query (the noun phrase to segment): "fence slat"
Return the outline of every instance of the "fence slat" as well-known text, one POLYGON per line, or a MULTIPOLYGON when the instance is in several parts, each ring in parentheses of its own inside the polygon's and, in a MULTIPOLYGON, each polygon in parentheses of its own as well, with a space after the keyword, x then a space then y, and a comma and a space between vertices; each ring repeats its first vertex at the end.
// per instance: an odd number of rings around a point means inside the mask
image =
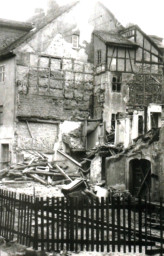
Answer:
POLYGON ((34 237, 33 246, 35 250, 38 250, 38 205, 39 199, 37 198, 35 198, 35 205, 34 210, 35 224, 34 237))
POLYGON ((139 243, 140 241, 139 246, 139 251, 141 254, 142 250, 142 242, 141 244, 142 240, 142 210, 141 203, 141 199, 140 197, 138 201, 139 205, 138 203, 139 215, 138 214, 139 222, 139 243))
POLYGON ((81 242, 82 240, 81 247, 81 251, 83 251, 84 245, 84 208, 83 207, 84 203, 84 199, 82 198, 81 213, 81 217, 80 221, 81 227, 81 242))
MULTIPOLYGON (((99 224, 96 228, 96 251, 100 252, 99 251, 99 224)), ((96 200, 96 220, 99 221, 99 201, 97 197, 96 200)))
POLYGON ((123 249, 124 253, 126 253, 126 231, 125 226, 126 228, 126 215, 125 202, 125 198, 123 198, 123 228, 124 226, 123 233, 123 238, 124 242, 123 249))
POLYGON ((104 202, 105 204, 104 199, 102 196, 101 201, 101 221, 100 219, 101 223, 101 252, 104 252, 104 208, 105 210, 104 206, 104 202))
POLYGON ((112 197, 111 212, 112 210, 112 251, 115 252, 115 199, 116 198, 112 197))
POLYGON ((94 251, 94 233, 95 229, 94 224, 94 217, 95 219, 94 213, 95 207, 93 197, 91 200, 91 251, 94 251))
POLYGON ((131 199, 129 195, 128 200, 128 226, 129 230, 128 234, 129 246, 128 245, 129 249, 129 252, 131 252, 131 199))
POLYGON ((117 224, 118 228, 117 229, 117 233, 118 247, 118 252, 120 252, 120 197, 118 197, 117 200, 117 224))

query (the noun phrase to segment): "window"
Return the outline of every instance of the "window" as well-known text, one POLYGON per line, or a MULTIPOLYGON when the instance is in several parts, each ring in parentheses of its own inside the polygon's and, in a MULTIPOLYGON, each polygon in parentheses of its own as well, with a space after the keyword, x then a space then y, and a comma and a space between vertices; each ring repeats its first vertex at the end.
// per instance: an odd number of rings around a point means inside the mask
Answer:
POLYGON ((144 134, 143 133, 143 123, 144 125, 143 117, 144 116, 140 115, 138 117, 138 135, 144 134))
POLYGON ((116 92, 120 92, 121 90, 121 75, 116 75, 118 76, 113 76, 112 81, 112 91, 116 92))
POLYGON ((102 58, 101 54, 101 50, 98 50, 97 53, 97 64, 101 64, 101 56, 102 58))
POLYGON ((72 47, 74 48, 78 48, 79 46, 79 36, 77 35, 72 35, 72 47))
POLYGON ((0 125, 4 124, 3 123, 3 105, 0 105, 0 125))
POLYGON ((111 117, 111 130, 114 131, 115 129, 116 118, 116 114, 112 114, 111 117))
POLYGON ((5 66, 3 65, 4 66, 0 66, 0 82, 3 82, 5 78, 5 66))
POLYGON ((1 144, 1 160, 2 168, 4 168, 8 166, 10 161, 10 155, 9 148, 9 144, 1 144))
POLYGON ((161 113, 156 112, 152 112, 151 115, 151 128, 158 128, 159 126, 159 121, 161 117, 161 113))

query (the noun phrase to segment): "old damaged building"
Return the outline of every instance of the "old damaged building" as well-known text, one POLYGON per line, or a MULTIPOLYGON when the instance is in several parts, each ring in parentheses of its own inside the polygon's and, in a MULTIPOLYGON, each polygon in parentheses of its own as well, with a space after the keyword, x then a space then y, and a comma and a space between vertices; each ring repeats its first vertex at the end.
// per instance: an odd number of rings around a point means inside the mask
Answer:
MULTIPOLYGON (((4 20, 0 20, 0 35, 3 46, 0 50, 0 153, 1 169, 7 164, 21 161, 22 154, 31 150, 43 151, 54 158, 54 151, 60 149, 79 159, 85 156, 86 150, 103 145, 111 144, 112 146, 123 145, 123 149, 133 145, 136 138, 153 128, 161 127, 162 100, 161 96, 162 80, 162 51, 159 38, 146 35, 138 26, 123 27, 109 10, 100 3, 90 3, 86 9, 85 3, 76 1, 66 6, 60 6, 49 0, 49 7, 46 16, 42 12, 35 14, 33 27, 28 23, 9 22, 4 20)), ((124 160, 117 169, 117 164, 110 165, 111 154, 100 155, 98 151, 92 159, 90 177, 93 182, 100 181, 105 178, 107 186, 118 184, 124 184, 129 190, 129 167, 126 156, 124 160)), ((151 174, 158 175, 152 164, 153 148, 149 156, 145 155, 142 158, 150 162, 144 162, 151 168, 151 174)), ((141 157, 135 156, 130 161, 134 159, 136 167, 141 157)))
MULTIPOLYGON (((120 30, 119 33, 100 31, 94 31, 95 52, 94 57, 94 63, 97 67, 96 68, 94 92, 94 113, 95 117, 101 117, 106 123, 106 129, 108 133, 114 131, 114 141, 115 145, 122 145, 125 150, 121 153, 106 158, 105 176, 108 186, 122 185, 131 192, 135 196, 149 194, 152 198, 156 199, 163 194, 163 166, 161 162, 162 156, 161 148, 162 138, 159 134, 159 127, 161 127, 162 107, 163 61, 163 52, 159 41, 154 42, 153 37, 146 35, 138 26, 134 25, 120 30), (141 139, 136 142, 136 138, 143 138, 144 144, 141 139), (152 133, 147 131, 152 130, 152 133)), ((100 155, 98 161, 103 159, 100 155)))
MULTIPOLYGON (((1 35, 2 41, 6 43, 5 47, 1 47, 0 56, 0 118, 1 122, 0 127, 0 155, 1 169, 9 162, 17 162, 21 161, 23 151, 34 150, 40 150, 53 156, 54 154, 54 149, 62 149, 68 152, 78 152, 75 154, 83 154, 86 148, 86 141, 87 127, 86 120, 93 118, 93 86, 94 82, 93 63, 93 41, 92 34, 95 28, 103 29, 104 24, 108 24, 107 31, 114 30, 118 30, 118 22, 108 9, 99 3, 91 3, 90 7, 87 11, 82 2, 76 1, 65 6, 57 6, 53 1, 49 1, 49 6, 47 15, 43 15, 43 12, 38 10, 34 18, 34 23, 33 27, 27 23, 16 23, 4 20, 0 21, 1 35), (15 39, 6 41, 7 36, 15 39), (24 31, 21 35, 20 31, 24 31)), ((98 126, 94 123, 94 127, 98 126)))

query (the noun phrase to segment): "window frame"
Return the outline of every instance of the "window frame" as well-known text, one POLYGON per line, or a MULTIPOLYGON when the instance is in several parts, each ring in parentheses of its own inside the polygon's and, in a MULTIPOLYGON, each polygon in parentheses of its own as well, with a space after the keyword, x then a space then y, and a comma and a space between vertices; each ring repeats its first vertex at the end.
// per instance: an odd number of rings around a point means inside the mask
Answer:
POLYGON ((113 75, 112 79, 112 92, 115 92, 120 93, 121 91, 122 79, 122 75, 120 74, 117 74, 113 75), (115 81, 113 81, 114 80, 115 78, 115 81))
POLYGON ((0 65, 0 82, 4 82, 5 80, 5 65, 0 65), (1 69, 2 67, 2 71, 1 69))
POLYGON ((97 65, 100 65, 102 62, 102 50, 100 49, 98 50, 97 51, 97 65))
POLYGON ((75 34, 73 34, 72 37, 72 48, 78 49, 79 47, 79 35, 75 34), (76 44, 74 44, 74 41, 76 37, 76 44))

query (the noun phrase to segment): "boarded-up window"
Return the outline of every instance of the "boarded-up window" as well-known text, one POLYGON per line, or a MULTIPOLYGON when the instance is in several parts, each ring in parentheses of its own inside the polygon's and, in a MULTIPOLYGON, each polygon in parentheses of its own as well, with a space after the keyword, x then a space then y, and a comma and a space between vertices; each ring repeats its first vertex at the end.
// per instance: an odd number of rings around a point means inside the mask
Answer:
POLYGON ((3 82, 5 79, 5 66, 3 65, 1 66, 0 67, 0 82, 3 82))

